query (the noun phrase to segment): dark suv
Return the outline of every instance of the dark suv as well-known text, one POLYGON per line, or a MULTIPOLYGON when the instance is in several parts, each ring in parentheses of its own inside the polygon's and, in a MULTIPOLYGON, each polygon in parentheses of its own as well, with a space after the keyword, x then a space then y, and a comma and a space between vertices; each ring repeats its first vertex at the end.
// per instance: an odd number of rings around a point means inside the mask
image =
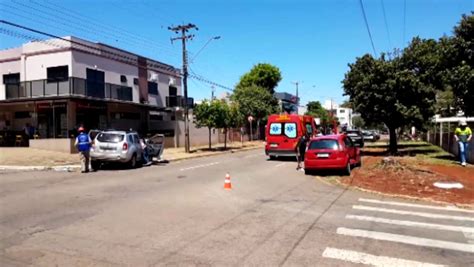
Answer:
POLYGON ((364 148, 364 137, 361 131, 360 130, 356 130, 352 129, 353 130, 346 130, 345 134, 352 140, 355 145, 362 148, 363 146, 364 148))

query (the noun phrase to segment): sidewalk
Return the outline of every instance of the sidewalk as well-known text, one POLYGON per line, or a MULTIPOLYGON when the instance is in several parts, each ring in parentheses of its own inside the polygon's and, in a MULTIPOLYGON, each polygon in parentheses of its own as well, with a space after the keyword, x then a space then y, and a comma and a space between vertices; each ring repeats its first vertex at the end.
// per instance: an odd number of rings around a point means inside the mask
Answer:
MULTIPOLYGON (((79 156, 76 154, 72 154, 42 150, 32 148, 18 147, 0 147, 0 170, 42 170, 52 168, 56 168, 67 167, 75 169, 80 166, 79 156)), ((162 158, 168 161, 175 161, 194 158, 216 155, 259 148, 263 148, 265 144, 261 141, 256 141, 252 142, 244 142, 243 146, 238 141, 227 145, 228 150, 223 150, 224 145, 222 144, 213 145, 212 150, 208 151, 208 146, 192 147, 191 149, 191 153, 185 153, 184 148, 165 148, 162 158)))

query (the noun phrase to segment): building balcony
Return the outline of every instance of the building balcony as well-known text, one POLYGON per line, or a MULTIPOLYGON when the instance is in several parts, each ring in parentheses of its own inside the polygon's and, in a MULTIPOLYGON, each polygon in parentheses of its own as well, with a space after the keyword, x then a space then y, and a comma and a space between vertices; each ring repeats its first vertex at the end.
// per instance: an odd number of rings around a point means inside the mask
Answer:
MULTIPOLYGON (((166 107, 172 108, 173 107, 183 107, 187 104, 186 103, 184 96, 167 96, 166 99, 166 107)), ((187 100, 188 108, 192 108, 194 105, 194 99, 188 97, 188 102, 187 100)))
POLYGON ((29 81, 11 84, 5 84, 6 96, 6 100, 14 99, 37 98, 57 96, 80 96, 104 99, 111 99, 125 101, 133 101, 132 87, 130 87, 114 84, 97 82, 75 77, 71 77, 63 81, 55 81, 41 80, 29 81))

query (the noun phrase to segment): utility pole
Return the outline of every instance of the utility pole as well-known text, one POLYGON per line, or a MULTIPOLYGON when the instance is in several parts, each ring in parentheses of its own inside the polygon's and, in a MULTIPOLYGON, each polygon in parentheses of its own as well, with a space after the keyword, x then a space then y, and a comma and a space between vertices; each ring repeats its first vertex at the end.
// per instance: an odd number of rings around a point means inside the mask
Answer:
POLYGON ((215 100, 214 99, 215 87, 213 84, 211 87, 212 92, 211 93, 211 101, 215 100))
POLYGON ((298 81, 296 81, 291 83, 295 84, 296 88, 296 105, 297 109, 296 112, 298 115, 299 103, 299 84, 302 82, 298 81))
POLYGON ((183 82, 185 103, 184 108, 184 113, 185 119, 184 117, 185 139, 185 152, 188 153, 190 152, 189 126, 188 109, 188 94, 187 89, 188 67, 188 63, 186 46, 186 42, 189 38, 191 41, 194 37, 194 34, 187 34, 190 30, 194 29, 198 30, 197 26, 193 24, 189 23, 185 25, 181 25, 174 27, 168 27, 169 30, 173 31, 177 34, 181 33, 181 36, 173 38, 171 38, 171 42, 179 40, 183 41, 182 42, 182 47, 183 69, 183 82))

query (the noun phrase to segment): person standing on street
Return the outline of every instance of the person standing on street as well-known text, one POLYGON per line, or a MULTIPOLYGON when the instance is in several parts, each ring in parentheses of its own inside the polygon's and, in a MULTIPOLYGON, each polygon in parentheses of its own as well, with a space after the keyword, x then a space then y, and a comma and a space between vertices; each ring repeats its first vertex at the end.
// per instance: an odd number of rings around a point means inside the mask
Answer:
POLYGON ((81 161, 81 172, 84 173, 89 172, 89 162, 90 154, 89 154, 92 142, 88 134, 86 133, 85 132, 83 127, 78 127, 80 128, 78 130, 79 134, 76 139, 75 144, 75 145, 79 152, 81 161))
POLYGON ((309 139, 309 135, 306 134, 301 137, 297 144, 297 166, 296 170, 300 170, 302 167, 301 168, 301 163, 302 161, 304 165, 304 158, 306 150, 307 143, 309 139))
POLYGON ((470 142, 472 137, 472 133, 471 129, 467 126, 467 124, 465 120, 461 120, 463 121, 460 121, 459 125, 460 126, 455 129, 455 134, 454 136, 457 143, 458 141, 458 145, 460 157, 460 162, 462 166, 466 166, 466 159, 469 143, 470 142))

